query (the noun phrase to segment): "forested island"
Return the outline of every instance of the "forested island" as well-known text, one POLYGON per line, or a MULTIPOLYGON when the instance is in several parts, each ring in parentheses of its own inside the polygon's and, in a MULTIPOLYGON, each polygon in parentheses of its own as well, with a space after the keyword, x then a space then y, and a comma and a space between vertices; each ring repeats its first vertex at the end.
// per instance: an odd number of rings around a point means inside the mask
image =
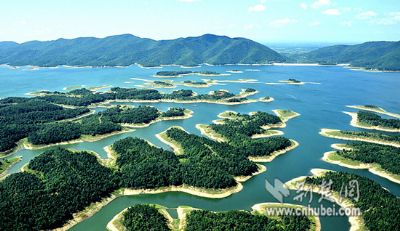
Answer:
POLYGON ((118 179, 112 170, 101 165, 93 154, 86 152, 74 152, 59 148, 55 148, 36 157, 31 161, 24 172, 12 174, 0 182, 0 223, 3 230, 42 230, 60 227, 68 220, 72 219, 72 214, 82 210, 93 202, 99 201, 104 197, 108 197, 118 186, 118 179))
POLYGON ((400 120, 400 114, 395 113, 386 111, 386 110, 378 106, 374 105, 351 105, 346 107, 353 108, 361 110, 373 112, 390 116, 395 118, 399 118, 400 120))
POLYGON ((373 173, 389 179, 395 182, 400 183, 400 148, 385 145, 375 144, 363 142, 353 142, 343 145, 332 145, 332 147, 340 150, 325 153, 323 160, 332 163, 341 165, 346 167, 360 169, 364 168, 368 169, 373 173))
MULTIPOLYGON (((227 196, 242 189, 238 176, 247 178, 266 170, 248 159, 252 155, 263 155, 284 149, 291 145, 291 141, 283 137, 276 137, 254 140, 247 136, 262 129, 253 127, 281 121, 275 116, 260 111, 251 116, 243 116, 248 119, 245 124, 233 126, 231 130, 223 134, 229 137, 229 142, 217 142, 201 136, 190 134, 179 128, 170 128, 165 132, 167 137, 180 144, 183 150, 183 154, 178 156, 174 153, 154 146, 142 139, 129 137, 118 141, 113 144, 109 152, 109 160, 98 160, 97 154, 82 151, 76 152, 60 148, 51 149, 36 157, 25 167, 23 172, 10 175, 5 180, 0 182, 0 222, 5 229, 12 228, 22 229, 29 228, 35 230, 50 229, 62 226, 67 221, 72 219, 72 214, 81 211, 88 206, 107 198, 124 188, 130 190, 121 193, 130 194, 148 192, 153 189, 160 192, 171 190, 183 191, 204 196, 227 196), (25 217, 31 217, 28 221, 25 217)), ((155 116, 178 117, 185 113, 185 108, 174 108, 160 114, 157 109, 150 107, 127 108, 115 107, 103 112, 92 120, 108 120, 112 122, 136 123, 140 121, 147 122, 154 120, 155 116), (136 109, 143 113, 136 112, 132 117, 131 111, 136 109)), ((219 127, 219 131, 223 131, 225 127, 219 127)))
MULTIPOLYGON (((27 148, 34 148, 34 147, 70 141, 90 140, 102 138, 106 135, 125 130, 129 128, 144 126, 157 121, 169 119, 181 119, 189 117, 191 112, 181 108, 171 108, 165 112, 161 112, 154 107, 142 106, 135 108, 124 106, 115 106, 94 114, 88 113, 91 111, 86 107, 81 107, 70 109, 66 108, 35 98, 8 98, 3 101, 0 110, 0 123, 2 127, 0 135, 0 152, 8 152, 17 147, 19 141, 23 139, 25 140, 20 144, 27 148)), ((79 97, 70 97, 80 99, 79 97)))
POLYGON ((269 114, 264 112, 256 112, 249 115, 232 112, 225 112, 219 115, 224 120, 216 122, 210 125, 196 125, 202 132, 204 134, 218 141, 227 143, 243 151, 247 157, 254 161, 270 161, 277 155, 281 154, 283 152, 291 150, 297 146, 296 142, 280 136, 275 136, 271 137, 270 131, 268 129, 272 127, 282 127, 284 124, 282 120, 278 116, 269 114), (254 135, 265 134, 264 138, 257 136, 260 139, 253 139, 254 135))
MULTIPOLYGON (((198 209, 186 206, 180 206, 176 208, 178 215, 178 219, 173 219, 167 211, 166 208, 159 205, 136 205, 124 210, 113 218, 107 225, 107 229, 111 231, 134 230, 179 230, 192 231, 215 230, 252 230, 257 231, 262 230, 317 231, 321 230, 318 217, 312 216, 293 216, 287 215, 273 216, 266 213, 266 208, 277 208, 277 205, 265 203, 254 205, 251 212, 245 211, 240 211, 216 212, 198 209)), ((300 208, 302 206, 298 206, 287 204, 283 204, 279 207, 284 207, 290 209, 300 208)))
POLYGON ((346 140, 356 141, 360 141, 378 144, 389 145, 395 147, 400 147, 400 135, 398 134, 389 135, 382 133, 378 133, 354 131, 345 131, 333 129, 327 129, 323 128, 322 130, 321 128, 320 134, 327 137, 346 140))
POLYGON ((254 100, 247 99, 246 97, 256 94, 258 92, 253 89, 244 89, 238 94, 234 94, 224 90, 220 90, 212 91, 207 94, 198 94, 190 90, 184 90, 184 89, 172 91, 171 93, 162 93, 154 89, 124 88, 116 87, 109 90, 111 91, 95 93, 84 88, 70 91, 68 92, 45 92, 40 96, 28 98, 22 97, 11 97, 0 99, 0 106, 9 105, 17 103, 27 103, 33 101, 46 101, 46 102, 69 107, 93 107, 100 104, 106 104, 110 102, 123 102, 127 101, 132 102, 179 102, 181 103, 200 102, 222 104, 236 104, 254 102, 254 100))
POLYGON ((227 75, 212 71, 160 71, 155 74, 155 77, 181 77, 187 75, 192 75, 209 76, 216 76, 227 75))
POLYGON ((305 83, 303 82, 293 78, 289 78, 288 80, 282 80, 278 82, 284 83, 296 85, 302 85, 305 83))
POLYGON ((400 132, 400 119, 385 119, 380 116, 374 112, 366 111, 359 111, 356 113, 348 112, 344 112, 347 114, 351 116, 352 118, 351 125, 353 126, 362 128, 367 129, 371 129, 389 132, 400 132))
POLYGON ((359 208, 362 212, 361 216, 350 217, 350 222, 352 226, 352 229, 359 230, 385 230, 396 231, 399 227, 400 214, 392 211, 400 211, 400 199, 393 195, 388 191, 383 188, 377 183, 367 178, 348 173, 328 171, 321 172, 317 175, 315 171, 311 171, 317 176, 309 177, 297 178, 285 184, 290 188, 297 190, 301 182, 305 181, 307 187, 303 187, 303 190, 312 190, 318 193, 323 193, 320 188, 323 182, 332 182, 331 189, 333 193, 331 196, 336 202, 340 202, 341 206, 348 207, 359 208), (347 185, 351 181, 357 181, 360 194, 358 198, 350 197, 345 197, 345 194, 340 195, 343 185, 347 185))

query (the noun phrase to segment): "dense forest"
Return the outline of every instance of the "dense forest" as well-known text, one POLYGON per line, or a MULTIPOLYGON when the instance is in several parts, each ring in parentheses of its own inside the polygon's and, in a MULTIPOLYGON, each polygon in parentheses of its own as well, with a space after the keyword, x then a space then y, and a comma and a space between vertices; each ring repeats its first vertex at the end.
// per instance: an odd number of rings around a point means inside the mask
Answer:
POLYGON ((118 186, 117 182, 111 170, 99 164, 95 156, 86 152, 79 152, 75 153, 61 148, 57 148, 48 151, 36 157, 29 163, 27 172, 12 174, 0 183, 0 222, 2 230, 41 230, 50 229, 62 226, 64 222, 72 218, 72 213, 80 211, 93 202, 98 201, 107 196, 118 186))
POLYGON ((187 218, 187 223, 185 229, 187 231, 219 230, 221 231, 226 230, 256 231, 266 230, 264 231, 308 231, 311 226, 311 222, 309 218, 305 216, 288 216, 288 215, 270 218, 264 215, 254 215, 248 212, 244 211, 215 212, 200 210, 195 210, 190 212, 187 218))
POLYGON ((284 137, 278 136, 260 139, 252 139, 251 136, 256 134, 260 134, 265 131, 261 126, 272 125, 276 125, 283 122, 278 116, 263 112, 257 112, 251 115, 237 114, 232 118, 224 119, 222 124, 211 124, 210 128, 227 139, 229 144, 240 150, 243 150, 246 156, 266 156, 278 150, 284 149, 290 146, 291 144, 290 140, 284 137))
POLYGON ((46 124, 62 120, 73 118, 89 112, 88 108, 67 109, 41 100, 24 98, 10 98, 1 100, 0 115, 0 153, 16 147, 16 143, 20 140, 26 137, 31 133, 36 131, 46 124))
POLYGON ((151 230, 158 231, 168 231, 170 230, 167 224, 167 220, 154 206, 146 205, 136 205, 127 209, 123 214, 123 218, 122 223, 127 231, 147 231, 151 230))
MULTIPOLYGON (((152 101, 159 100, 176 100, 185 101, 202 100, 213 101, 224 100, 228 102, 231 99, 235 99, 246 100, 246 98, 240 95, 236 95, 223 90, 214 91, 208 94, 196 94, 191 90, 176 90, 170 93, 162 93, 154 89, 146 89, 126 88, 114 87, 109 92, 99 93, 95 93, 86 89, 79 89, 64 93, 65 92, 41 92, 41 95, 32 98, 16 97, 9 97, 0 100, 0 105, 16 103, 25 103, 33 101, 44 101, 55 104, 79 107, 86 107, 92 104, 100 103, 109 100, 148 100, 152 101)), ((252 89, 248 90, 245 90, 246 92, 253 91, 252 89)))
POLYGON ((337 151, 336 153, 341 156, 353 160, 360 161, 364 163, 376 163, 380 165, 383 169, 389 172, 396 174, 400 174, 400 148, 384 145, 367 143, 365 142, 353 142, 348 144, 353 149, 349 150, 345 150, 337 151))
POLYGON ((164 117, 171 117, 184 116, 185 114, 185 110, 187 109, 183 108, 170 108, 165 112, 161 113, 161 116, 164 117))
MULTIPOLYGON (((157 109, 153 107, 141 106, 135 108, 116 106, 101 112, 83 117, 74 121, 64 121, 68 119, 73 119, 90 111, 85 107, 81 107, 74 109, 68 109, 39 99, 21 98, 7 98, 0 101, 0 125, 2 128, 0 131, 0 152, 8 151, 16 146, 18 141, 27 137, 29 142, 35 145, 42 145, 51 144, 68 141, 80 138, 85 135, 93 136, 107 134, 117 131, 121 131, 124 124, 147 124, 161 117, 168 117, 183 116, 185 112, 185 108, 171 108, 165 112, 161 112, 157 109)), ((90 95, 94 95, 86 89, 79 89, 70 92, 69 94, 79 94, 79 96, 90 95)), ((66 98, 76 99, 80 100, 84 97, 75 97, 69 96, 66 98)), ((63 93, 59 93, 54 96, 65 97, 63 93)))
POLYGON ((399 142, 400 140, 400 134, 391 134, 389 135, 384 133, 374 132, 370 132, 352 131, 340 131, 341 134, 345 136, 354 137, 363 137, 368 138, 375 139, 392 142, 399 142))
POLYGON ((348 173, 338 172, 327 172, 325 176, 319 177, 309 177, 306 179, 306 183, 321 185, 323 180, 326 182, 332 180, 333 184, 331 189, 336 192, 340 192, 343 184, 347 184, 354 179, 358 181, 360 196, 358 201, 350 198, 356 207, 360 208, 366 225, 369 230, 380 230, 395 231, 400 230, 400 213, 395 211, 400 211, 400 199, 393 195, 388 191, 384 189, 377 183, 367 178, 348 173))
POLYGON ((172 128, 167 131, 168 137, 177 141, 184 147, 184 155, 178 156, 171 152, 149 145, 146 141, 136 138, 127 138, 114 143, 113 148, 117 154, 117 164, 121 178, 122 187, 145 188, 154 188, 164 186, 176 185, 176 186, 184 184, 199 187, 218 189, 226 188, 237 185, 232 176, 250 175, 257 170, 257 166, 246 158, 241 152, 226 144, 222 144, 203 137, 189 134, 182 130, 176 128, 172 128))
POLYGON ((360 111, 357 113, 357 117, 359 121, 359 122, 373 126, 378 126, 385 127, 389 128, 400 129, 400 120, 398 119, 385 119, 380 116, 377 114, 372 112, 360 111))

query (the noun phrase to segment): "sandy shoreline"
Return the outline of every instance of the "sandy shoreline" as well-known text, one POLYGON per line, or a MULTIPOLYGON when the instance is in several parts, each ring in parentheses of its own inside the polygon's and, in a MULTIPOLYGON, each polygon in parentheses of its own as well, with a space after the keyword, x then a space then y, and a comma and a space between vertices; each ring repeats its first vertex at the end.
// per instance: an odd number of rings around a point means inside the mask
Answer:
MULTIPOLYGON (((344 208, 354 209, 355 207, 354 203, 350 200, 346 198, 341 197, 338 192, 332 192, 331 195, 325 195, 327 198, 332 200, 337 204, 344 208)), ((349 216, 348 219, 351 226, 349 231, 353 231, 366 230, 366 228, 364 220, 362 216, 363 215, 359 216, 349 216)), ((291 190, 299 190, 299 183, 304 181, 306 177, 307 176, 302 176, 304 177, 298 177, 291 180, 285 183, 285 187, 291 190)), ((315 193, 320 194, 321 190, 319 186, 309 185, 310 184, 305 184, 302 190, 307 191, 311 191, 315 193)), ((312 169, 311 172, 314 176, 321 176, 328 170, 320 169, 312 169)))
MULTIPOLYGON (((308 208, 306 207, 301 205, 285 203, 275 203, 269 202, 267 203, 262 203, 256 204, 251 207, 253 213, 260 213, 268 216, 268 210, 266 209, 273 208, 297 208, 306 210, 308 208)), ((321 225, 319 217, 313 213, 314 212, 310 209, 308 210, 314 215, 306 216, 310 219, 314 226, 311 227, 309 231, 320 231, 321 229, 321 225)), ((273 215, 275 214, 270 214, 273 215)))
POLYGON ((390 112, 387 111, 382 108, 379 107, 375 108, 368 107, 360 105, 347 105, 346 107, 362 110, 374 112, 381 114, 384 114, 392 117, 399 118, 400 120, 400 114, 398 114, 390 112))
POLYGON ((248 180, 254 176, 258 175, 266 171, 267 169, 264 165, 258 164, 257 165, 258 167, 258 171, 249 176, 235 176, 234 178, 236 182, 238 182, 242 183, 248 180))
POLYGON ((270 162, 276 158, 276 157, 292 150, 299 146, 299 143, 296 141, 291 139, 291 145, 288 147, 284 149, 280 150, 274 152, 269 155, 265 156, 251 156, 247 157, 250 158, 248 159, 254 162, 270 162))
POLYGON ((276 116, 277 115, 280 119, 281 117, 282 122, 286 122, 290 120, 291 119, 292 119, 301 115, 301 114, 298 113, 293 111, 290 111, 290 115, 289 116, 285 116, 284 113, 285 113, 284 110, 280 109, 274 109, 276 110, 272 110, 276 116))
POLYGON ((358 114, 356 113, 343 111, 345 112, 342 112, 352 117, 350 124, 351 126, 360 128, 365 129, 376 130, 388 132, 400 132, 400 129, 383 127, 381 126, 375 126, 371 125, 363 124, 358 120, 358 114))
POLYGON ((279 136, 284 134, 285 133, 279 130, 265 130, 265 132, 261 134, 256 134, 252 135, 251 139, 252 138, 255 139, 262 138, 266 138, 274 136, 279 136))
POLYGON ((211 129, 209 125, 203 124, 196 124, 196 127, 201 133, 202 134, 215 141, 220 142, 227 142, 227 139, 225 138, 221 135, 217 133, 213 130, 211 129))
POLYGON ((173 128, 177 128, 182 130, 185 131, 182 127, 175 126, 170 128, 169 128, 165 131, 162 132, 155 135, 160 141, 171 147, 176 155, 180 155, 184 154, 184 150, 182 146, 178 143, 168 137, 166 133, 167 130, 173 128))
MULTIPOLYGON (((387 179, 398 184, 400 184, 400 175, 392 173, 389 172, 381 168, 382 167, 378 164, 374 163, 368 164, 370 163, 364 163, 360 161, 348 159, 337 154, 336 155, 336 151, 328 151, 330 152, 325 152, 322 158, 323 161, 341 166, 353 169, 366 169, 372 173, 379 176, 387 179), (339 159, 343 159, 343 161, 341 160, 339 159)), ((333 149, 339 146, 336 146, 332 145, 333 149)))
POLYGON ((333 132, 340 132, 340 130, 322 128, 319 134, 326 137, 344 140, 357 141, 367 142, 372 143, 386 145, 396 147, 400 147, 400 143, 393 142, 375 139, 358 137, 350 137, 342 135, 343 136, 333 135, 328 133, 333 132))

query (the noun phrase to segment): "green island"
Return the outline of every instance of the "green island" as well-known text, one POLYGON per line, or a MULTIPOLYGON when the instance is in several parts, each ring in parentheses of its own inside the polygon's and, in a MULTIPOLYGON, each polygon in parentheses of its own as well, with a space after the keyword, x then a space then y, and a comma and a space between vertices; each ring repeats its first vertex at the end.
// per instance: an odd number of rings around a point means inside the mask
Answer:
POLYGON ((346 107, 367 111, 375 112, 380 114, 384 114, 392 117, 399 118, 400 118, 400 114, 398 114, 386 111, 386 110, 378 106, 374 105, 351 105, 346 107))
POLYGON ((208 76, 219 76, 228 75, 226 74, 222 74, 217 72, 211 71, 159 71, 153 76, 158 77, 164 78, 173 77, 181 77, 187 75, 191 75, 208 76))
POLYGON ((344 113, 349 115, 352 117, 351 124, 352 126, 361 128, 366 129, 371 129, 388 132, 400 132, 400 119, 385 119, 373 112, 367 111, 358 111, 357 113, 349 112, 344 112, 344 113))
MULTIPOLYGON (((2 214, 0 221, 4 227, 22 229, 28 227, 34 229, 50 229, 63 226, 67 228, 89 216, 116 197, 122 195, 135 195, 145 193, 160 193, 170 191, 180 191, 210 198, 220 198, 228 196, 242 189, 241 182, 266 170, 264 166, 256 164, 247 158, 251 155, 272 153, 290 146, 292 142, 284 137, 263 139, 262 145, 252 144, 250 137, 240 137, 246 140, 246 148, 236 144, 240 138, 224 143, 217 142, 207 138, 187 133, 182 129, 172 127, 165 132, 167 136, 181 145, 184 153, 180 155, 158 148, 143 139, 130 137, 117 141, 110 147, 106 149, 109 159, 101 160, 96 153, 80 151, 73 151, 61 148, 53 148, 36 157, 19 173, 12 174, 0 182, 0 210, 2 214), (22 219, 26 216, 32 219, 22 219), (18 223, 18 227, 13 226, 18 223)), ((274 115, 264 114, 260 112, 251 116, 255 121, 270 120, 277 121, 274 115)), ((184 109, 171 109, 165 113, 172 117, 182 115, 184 109)), ((254 122, 240 128, 234 128, 239 129, 252 131, 254 122)), ((123 115, 111 113, 111 117, 115 115, 118 120, 125 120, 123 115)), ((132 110, 136 108, 126 108, 116 107, 111 110, 132 110)), ((151 107, 139 107, 148 113, 151 107)))
POLYGON ((226 111, 218 115, 218 116, 224 120, 216 120, 213 124, 207 125, 198 124, 196 126, 203 134, 216 141, 222 143, 226 143, 242 151, 250 160, 258 162, 268 162, 272 160, 277 156, 293 149, 298 146, 297 142, 278 135, 283 134, 281 132, 269 129, 273 127, 283 127, 285 123, 278 116, 266 113, 267 112, 255 112, 248 115, 230 111, 226 111))
POLYGON ((279 82, 288 84, 297 85, 304 85, 304 82, 298 80, 293 78, 291 78, 287 80, 280 80, 279 82))
POLYGON ((92 114, 88 108, 84 107, 69 109, 44 101, 36 99, 21 98, 21 101, 14 99, 14 103, 7 103, 0 108, 0 123, 2 127, 0 134, 0 152, 6 154, 18 148, 18 146, 30 149, 43 148, 52 145, 57 145, 63 143, 90 141, 95 141, 120 132, 126 132, 133 128, 147 126, 152 123, 165 120, 190 118, 192 112, 181 108, 171 108, 165 112, 161 112, 154 107, 142 106, 135 108, 124 106, 116 106, 108 108, 104 111, 92 114))
POLYGON ((398 230, 398 222, 400 219, 400 214, 392 211, 400 211, 400 199, 395 196, 383 188, 377 183, 367 178, 348 173, 328 171, 327 170, 313 169, 312 172, 314 176, 310 177, 301 177, 293 179, 285 184, 288 188, 295 190, 299 189, 308 191, 310 190, 316 193, 322 193, 321 185, 325 182, 332 181, 330 199, 332 199, 342 207, 347 208, 359 208, 361 211, 361 215, 348 217, 351 225, 351 230, 398 230), (356 198, 344 197, 346 195, 340 194, 343 184, 347 184, 355 179, 358 182, 359 192, 361 192, 358 199, 356 198), (301 186, 303 181, 306 187, 301 186))
POLYGON ((360 141, 378 144, 387 145, 400 148, 400 135, 397 134, 389 135, 381 133, 364 132, 358 131, 345 131, 333 129, 329 129, 323 128, 320 132, 321 135, 324 136, 331 138, 354 141, 360 141))
POLYGON ((224 90, 220 90, 212 91, 207 94, 198 94, 190 90, 176 90, 170 93, 162 93, 154 89, 148 89, 126 88, 114 87, 108 91, 95 93, 86 89, 79 89, 68 92, 48 92, 44 95, 30 98, 20 97, 9 97, 0 100, 0 105, 19 103, 34 101, 44 101, 70 108, 83 107, 107 106, 111 102, 163 102, 186 103, 197 103, 199 102, 210 103, 232 105, 255 102, 258 101, 245 98, 258 93, 255 89, 248 88, 243 90, 238 94, 234 94, 224 90))
POLYGON ((218 81, 209 79, 205 79, 201 81, 197 81, 187 80, 182 82, 182 84, 183 86, 199 88, 203 88, 212 86, 217 84, 218 81))
POLYGON ((268 103, 274 101, 274 98, 267 96, 265 97, 263 97, 259 98, 260 103, 261 102, 265 102, 268 103))
POLYGON ((400 183, 400 148, 384 145, 367 143, 365 142, 354 142, 342 145, 336 144, 331 146, 334 148, 339 150, 337 151, 325 152, 323 159, 324 161, 355 169, 368 169, 373 173, 388 179, 397 183, 400 183))
POLYGON ((174 88, 176 87, 172 81, 148 81, 150 82, 146 82, 145 85, 148 86, 155 88, 174 88))
POLYGON ((107 225, 107 229, 111 231, 155 230, 193 231, 212 230, 267 230, 320 231, 320 225, 319 218, 315 216, 273 215, 268 214, 267 209, 282 208, 292 209, 305 208, 301 206, 288 204, 263 203, 254 205, 251 212, 247 211, 240 211, 216 212, 198 209, 186 206, 180 206, 176 208, 178 215, 178 219, 173 219, 165 207, 158 205, 136 205, 124 210, 115 216, 107 225))
POLYGON ((286 122, 296 117, 300 116, 300 114, 296 112, 290 110, 284 109, 277 109, 272 111, 283 121, 281 122, 286 122))

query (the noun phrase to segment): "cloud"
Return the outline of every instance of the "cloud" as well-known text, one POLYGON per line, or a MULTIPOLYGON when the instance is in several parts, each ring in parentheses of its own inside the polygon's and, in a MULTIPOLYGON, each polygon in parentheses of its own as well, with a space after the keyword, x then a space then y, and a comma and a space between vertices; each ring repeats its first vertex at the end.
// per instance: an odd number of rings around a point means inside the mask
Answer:
POLYGON ((315 9, 326 6, 328 6, 332 3, 331 2, 330 0, 319 0, 315 1, 315 2, 311 4, 311 7, 315 9))
POLYGON ((248 11, 253 12, 261 12, 266 10, 266 6, 262 3, 258 4, 257 4, 249 7, 248 10, 248 11))
POLYGON ((307 4, 303 2, 304 3, 300 3, 299 6, 301 8, 304 10, 307 10, 308 9, 308 5, 307 4))
POLYGON ((394 25, 400 23, 400 11, 396 11, 398 12, 391 12, 386 14, 382 17, 378 18, 380 19, 375 19, 371 21, 372 23, 382 25, 394 25))
POLYGON ((340 10, 338 9, 328 9, 322 12, 322 13, 326 15, 335 16, 337 16, 341 14, 340 10))
POLYGON ((373 11, 366 11, 362 12, 356 15, 356 18, 359 19, 364 20, 372 18, 377 16, 377 13, 373 11))
POLYGON ((289 24, 296 23, 297 21, 297 20, 286 17, 287 18, 283 18, 271 21, 269 24, 270 26, 277 27, 285 26, 289 24))

